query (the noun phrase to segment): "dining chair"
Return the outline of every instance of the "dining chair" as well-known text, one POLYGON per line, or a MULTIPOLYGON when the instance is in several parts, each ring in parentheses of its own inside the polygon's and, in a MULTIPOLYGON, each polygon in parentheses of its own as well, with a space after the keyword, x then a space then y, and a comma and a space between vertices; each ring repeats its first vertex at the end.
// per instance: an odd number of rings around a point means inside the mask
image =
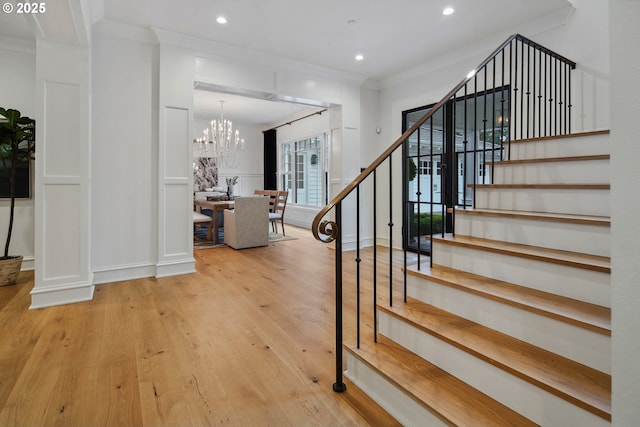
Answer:
POLYGON ((257 189, 255 190, 254 191, 254 195, 258 196, 262 196, 269 197, 269 205, 268 209, 270 213, 274 212, 275 210, 276 199, 278 191, 276 190, 267 190, 257 189))
POLYGON ((268 202, 265 197, 249 197, 239 197, 235 199, 235 205, 233 210, 228 209, 224 210, 225 222, 224 243, 235 249, 241 249, 268 245, 269 241, 268 234, 268 213, 267 208, 268 202))
POLYGON ((271 222, 273 231, 277 234, 277 223, 280 222, 283 232, 283 236, 285 236, 284 221, 284 214, 287 202, 288 196, 288 191, 277 191, 275 197, 274 205, 273 206, 273 210, 269 212, 269 221, 271 222))

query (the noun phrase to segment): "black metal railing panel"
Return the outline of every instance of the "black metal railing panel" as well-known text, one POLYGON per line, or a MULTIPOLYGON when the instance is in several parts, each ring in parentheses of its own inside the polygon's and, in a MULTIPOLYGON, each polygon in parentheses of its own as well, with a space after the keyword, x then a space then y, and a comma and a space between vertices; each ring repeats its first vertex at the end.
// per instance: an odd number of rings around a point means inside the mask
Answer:
POLYGON ((342 358, 343 320, 342 294, 343 290, 342 229, 343 202, 350 197, 355 198, 355 249, 356 305, 355 325, 356 345, 360 347, 361 333, 361 303, 361 215, 370 215, 372 240, 373 308, 373 340, 377 341, 377 322, 378 286, 388 286, 388 306, 394 305, 394 237, 399 229, 402 237, 403 252, 402 265, 404 273, 401 277, 403 299, 407 298, 406 284, 407 248, 414 245, 417 250, 417 265, 421 266, 421 257, 432 254, 431 235, 453 233, 455 209, 474 207, 475 185, 493 183, 493 164, 509 157, 511 140, 546 137, 571 133, 571 70, 575 68, 575 63, 518 34, 510 37, 446 95, 412 123, 404 133, 321 210, 314 219, 312 229, 315 238, 324 242, 335 241, 336 343, 336 374, 335 391, 344 391, 342 358), (384 275, 378 252, 378 221, 386 225, 389 251, 388 260, 388 280, 378 282, 378 276, 384 275), (380 178, 387 178, 387 188, 378 188, 380 178), (401 214, 395 208, 399 194, 402 200, 401 214), (363 197, 367 206, 361 207, 363 197), (399 217, 401 224, 394 223, 399 217))

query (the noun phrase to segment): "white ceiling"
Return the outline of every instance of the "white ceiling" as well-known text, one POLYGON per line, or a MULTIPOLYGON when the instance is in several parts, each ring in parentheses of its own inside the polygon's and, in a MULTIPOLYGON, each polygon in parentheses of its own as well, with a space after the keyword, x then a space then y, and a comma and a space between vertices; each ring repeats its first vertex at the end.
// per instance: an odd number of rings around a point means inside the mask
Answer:
MULTIPOLYGON (((569 8, 571 0, 293 0, 89 0, 95 11, 104 6, 104 16, 108 20, 146 27, 154 27, 195 36, 242 48, 304 62, 378 81, 411 67, 426 62, 429 58, 460 47, 470 42, 500 34, 502 39, 537 19, 569 8), (444 6, 454 6, 455 14, 442 16, 444 6), (220 26, 215 20, 218 15, 227 16, 228 23, 220 26), (356 53, 364 54, 364 61, 354 61, 356 53)), ((258 103, 253 108, 244 97, 225 95, 225 109, 232 115, 233 103, 244 101, 242 111, 251 111, 252 123, 269 123, 289 115, 298 108, 289 103, 251 100, 258 103)), ((0 36, 33 39, 33 22, 18 14, 0 13, 0 36)), ((208 92, 195 95, 196 115, 217 114, 218 109, 204 113, 213 104, 217 105, 222 95, 208 92)), ((62 8, 81 0, 58 0, 45 3, 48 9, 62 8)), ((46 13, 56 14, 55 9, 46 13)))

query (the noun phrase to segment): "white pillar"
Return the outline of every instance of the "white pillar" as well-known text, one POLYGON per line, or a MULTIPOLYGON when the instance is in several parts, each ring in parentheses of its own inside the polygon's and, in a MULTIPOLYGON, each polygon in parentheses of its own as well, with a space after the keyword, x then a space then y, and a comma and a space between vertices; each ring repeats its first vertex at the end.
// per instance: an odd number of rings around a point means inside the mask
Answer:
POLYGON ((90 51, 88 47, 38 40, 36 47, 36 126, 35 227, 35 283, 32 292, 32 308, 89 300, 93 297, 92 275, 90 271, 90 109, 90 51))
POLYGON ((193 53, 183 48, 165 44, 161 42, 160 46, 159 103, 158 207, 158 253, 155 276, 160 277, 195 272, 195 264, 193 253, 193 225, 192 221, 193 197, 192 133, 189 128, 192 120, 193 89, 195 62, 193 53))

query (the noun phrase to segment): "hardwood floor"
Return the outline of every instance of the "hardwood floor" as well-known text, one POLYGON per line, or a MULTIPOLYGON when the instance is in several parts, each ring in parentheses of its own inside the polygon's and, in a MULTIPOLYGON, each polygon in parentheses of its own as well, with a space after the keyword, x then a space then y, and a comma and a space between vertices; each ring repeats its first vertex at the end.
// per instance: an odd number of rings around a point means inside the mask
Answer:
MULTIPOLYGON (((0 426, 344 426, 395 426, 399 424, 349 382, 345 394, 332 392, 335 372, 333 252, 327 245, 313 240, 310 231, 287 226, 287 233, 299 240, 276 242, 267 247, 236 251, 227 247, 194 251, 198 273, 168 278, 135 280, 97 286, 94 301, 28 311, 33 273, 21 273, 18 285, 0 288, 0 426)), ((348 272, 345 287, 353 287, 352 274, 348 272)))

